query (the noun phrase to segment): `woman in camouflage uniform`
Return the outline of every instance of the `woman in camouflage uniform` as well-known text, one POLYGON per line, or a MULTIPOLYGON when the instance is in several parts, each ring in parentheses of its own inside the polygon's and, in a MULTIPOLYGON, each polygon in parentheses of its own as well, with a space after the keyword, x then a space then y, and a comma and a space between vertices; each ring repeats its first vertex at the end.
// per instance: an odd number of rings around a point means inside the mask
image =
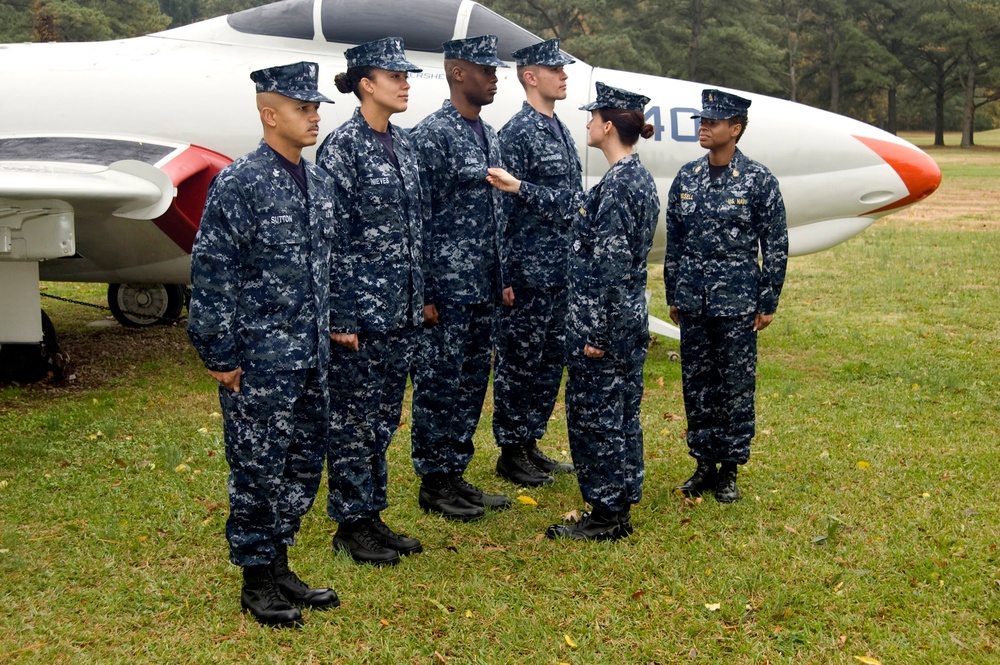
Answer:
POLYGON ((585 540, 615 540, 631 534, 630 507, 640 500, 644 475, 642 431, 639 416, 643 387, 642 369, 648 346, 648 313, 645 299, 647 255, 651 247, 660 207, 652 174, 642 166, 633 148, 640 137, 649 138, 655 130, 645 122, 643 110, 649 98, 597 82, 597 100, 581 108, 593 112, 588 127, 588 146, 601 149, 611 168, 597 185, 584 194, 523 183, 500 169, 490 169, 490 182, 504 191, 514 192, 537 205, 575 209, 569 273, 569 319, 567 325, 566 355, 569 374, 566 390, 567 417, 570 446, 583 497, 594 509, 574 525, 552 525, 545 534, 550 538, 563 537, 585 540))
POLYGON ((398 563, 399 556, 423 551, 420 541, 396 533, 384 524, 379 514, 387 507, 387 449, 398 425, 415 336, 423 321, 423 282, 421 270, 421 211, 417 159, 406 133, 388 122, 392 114, 405 111, 408 104, 408 72, 422 71, 406 60, 401 38, 385 38, 347 49, 348 70, 334 79, 341 93, 353 93, 362 101, 352 118, 328 136, 319 149, 318 162, 334 180, 351 244, 348 253, 334 257, 330 288, 341 293, 352 306, 343 321, 331 321, 332 345, 330 368, 331 417, 328 450, 329 493, 328 513, 340 526, 333 540, 334 548, 345 550, 358 562, 381 565, 398 563))

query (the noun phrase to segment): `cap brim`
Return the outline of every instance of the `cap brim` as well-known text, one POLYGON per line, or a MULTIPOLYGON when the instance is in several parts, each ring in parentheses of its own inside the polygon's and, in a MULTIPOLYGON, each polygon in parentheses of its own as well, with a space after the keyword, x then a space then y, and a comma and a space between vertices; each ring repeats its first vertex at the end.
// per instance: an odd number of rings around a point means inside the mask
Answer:
POLYGON ((501 68, 509 68, 509 65, 498 59, 492 58, 478 58, 473 60, 467 60, 470 62, 477 65, 484 66, 491 66, 501 68))
POLYGON ((422 72, 423 70, 407 60, 401 60, 390 63, 384 67, 387 71, 406 72, 422 72))
POLYGON ((728 114, 723 112, 706 110, 702 110, 697 114, 690 117, 694 119, 704 118, 717 120, 728 119, 736 116, 738 114, 728 114))
POLYGON ((289 91, 277 90, 278 94, 301 101, 311 102, 315 102, 336 103, 317 91, 289 91))

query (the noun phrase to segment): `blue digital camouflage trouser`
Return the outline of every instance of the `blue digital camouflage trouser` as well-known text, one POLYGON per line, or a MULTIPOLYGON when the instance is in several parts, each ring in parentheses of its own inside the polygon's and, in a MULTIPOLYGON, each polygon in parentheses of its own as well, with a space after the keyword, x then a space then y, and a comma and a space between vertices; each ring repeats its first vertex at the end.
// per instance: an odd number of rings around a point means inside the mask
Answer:
POLYGON ((424 332, 413 367, 412 456, 416 474, 421 477, 431 474, 463 474, 474 454, 473 436, 477 428, 489 380, 495 307, 493 303, 471 305, 437 305, 440 323, 424 332))
POLYGON ((271 562, 276 556, 275 545, 292 545, 303 515, 311 508, 320 484, 325 453, 328 415, 325 383, 316 369, 264 373, 249 371, 242 372, 240 393, 231 392, 220 386, 219 390, 224 422, 226 458, 230 468, 228 489, 231 504, 225 532, 230 545, 230 561, 239 566, 262 565, 271 562))
POLYGON ((688 428, 687 440, 691 455, 701 461, 746 464, 750 455, 750 444, 755 432, 755 416, 754 411, 757 347, 757 333, 753 329, 755 314, 730 317, 708 317, 680 312, 682 380, 688 428))
POLYGON ((565 337, 568 305, 567 290, 563 287, 538 289, 521 287, 515 290, 515 303, 513 307, 500 307, 501 313, 494 368, 494 405, 493 430, 497 445, 517 445, 540 439, 544 435, 556 401, 563 374, 565 337))
POLYGON ((607 352, 603 358, 586 358, 583 354, 584 340, 569 341, 566 348, 568 375, 566 390, 567 423, 571 453, 583 497, 592 507, 618 513, 641 501, 644 476, 643 435, 640 420, 640 407, 644 388, 643 367, 649 344, 648 334, 634 338, 620 353, 607 352))
POLYGON ((359 348, 356 352, 334 344, 331 349, 331 360, 329 370, 330 402, 330 431, 327 455, 329 484, 328 513, 333 520, 340 523, 374 518, 387 507, 387 450, 400 421, 407 376, 412 356, 415 329, 409 328, 386 332, 367 332, 358 335, 359 348))

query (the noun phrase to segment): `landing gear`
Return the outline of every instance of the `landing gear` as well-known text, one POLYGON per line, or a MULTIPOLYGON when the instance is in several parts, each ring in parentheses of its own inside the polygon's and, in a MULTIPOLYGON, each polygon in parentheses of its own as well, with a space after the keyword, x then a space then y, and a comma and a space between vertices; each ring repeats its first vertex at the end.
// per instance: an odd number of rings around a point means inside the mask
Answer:
POLYGON ((62 378, 64 359, 59 352, 54 325, 43 310, 41 316, 43 336, 42 342, 37 344, 0 344, 0 382, 32 383, 47 378, 58 380, 62 378))
POLYGON ((173 322, 179 317, 185 303, 185 291, 182 285, 145 284, 109 284, 108 293, 108 303, 113 316, 122 326, 135 328, 173 322))

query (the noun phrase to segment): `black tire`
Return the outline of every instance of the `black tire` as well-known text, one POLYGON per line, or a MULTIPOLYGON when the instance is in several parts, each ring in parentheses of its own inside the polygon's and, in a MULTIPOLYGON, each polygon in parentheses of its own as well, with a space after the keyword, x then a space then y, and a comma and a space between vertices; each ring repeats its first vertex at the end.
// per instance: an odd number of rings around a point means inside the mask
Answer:
POLYGON ((145 284, 108 284, 108 304, 114 317, 122 326, 136 328, 173 323, 180 315, 185 303, 185 288, 181 285, 145 284))
POLYGON ((60 372, 55 359, 59 351, 54 325, 46 313, 42 310, 41 315, 43 338, 41 344, 8 344, 0 345, 0 382, 33 383, 46 378, 51 374, 58 379, 60 372))

